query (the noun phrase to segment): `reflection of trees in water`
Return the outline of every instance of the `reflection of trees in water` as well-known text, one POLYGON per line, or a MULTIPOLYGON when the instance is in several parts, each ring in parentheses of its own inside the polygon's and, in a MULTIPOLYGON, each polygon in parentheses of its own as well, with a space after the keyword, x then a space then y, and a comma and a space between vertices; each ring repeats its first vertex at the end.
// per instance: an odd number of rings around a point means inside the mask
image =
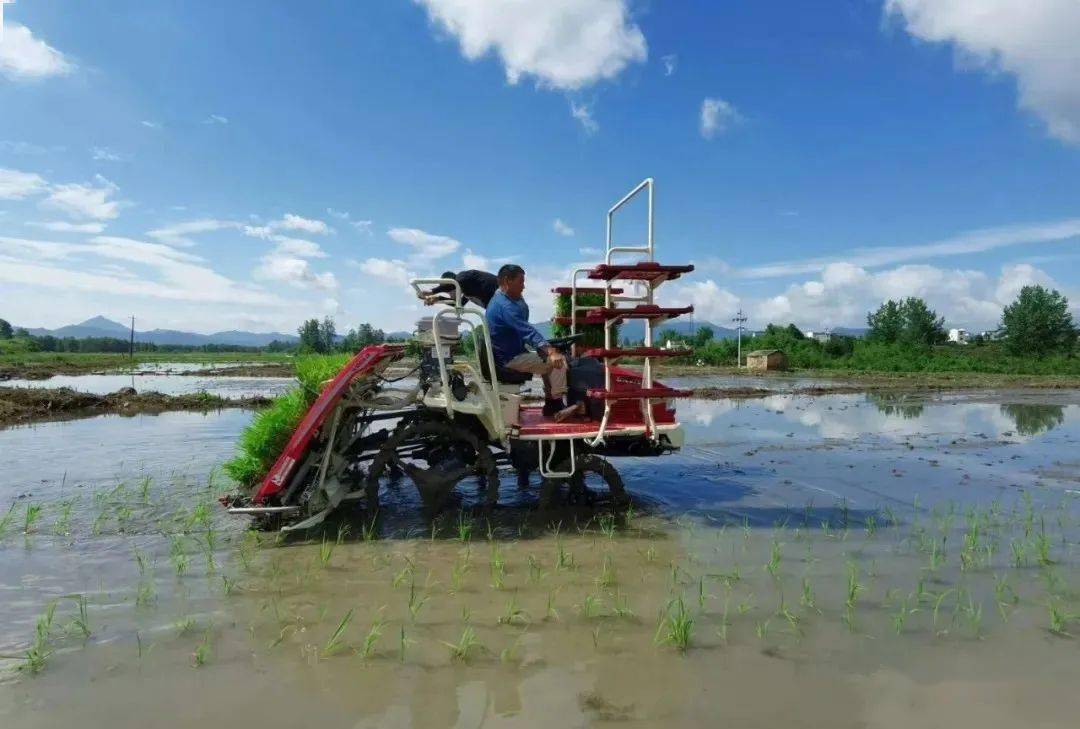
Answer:
POLYGON ((1021 435, 1036 435, 1060 425, 1064 423, 1064 410, 1063 406, 1047 404, 1003 404, 1000 408, 1002 413, 1014 421, 1016 429, 1021 435))
POLYGON ((867 398, 879 411, 887 415, 898 415, 906 419, 914 419, 919 417, 923 414, 924 406, 922 402, 913 399, 911 395, 904 393, 868 393, 867 398))

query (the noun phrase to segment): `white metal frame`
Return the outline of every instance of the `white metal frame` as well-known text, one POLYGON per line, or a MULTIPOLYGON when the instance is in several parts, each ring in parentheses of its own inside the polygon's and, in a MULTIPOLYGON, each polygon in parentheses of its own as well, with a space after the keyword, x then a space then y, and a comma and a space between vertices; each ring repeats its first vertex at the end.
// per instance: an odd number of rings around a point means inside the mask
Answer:
POLYGON ((452 283, 455 293, 453 303, 443 302, 445 307, 436 312, 432 319, 432 331, 436 357, 439 364, 441 390, 448 416, 453 417, 456 400, 451 396, 443 343, 439 334, 439 321, 445 316, 454 315, 470 324, 477 360, 477 370, 467 364, 482 395, 487 403, 494 430, 505 444, 508 437, 501 406, 492 345, 484 311, 474 306, 466 305, 463 301, 460 285, 454 278, 413 279, 410 284, 418 294, 426 293, 422 287, 452 283), (479 360, 480 336, 477 324, 482 333, 490 378, 485 388, 479 360))

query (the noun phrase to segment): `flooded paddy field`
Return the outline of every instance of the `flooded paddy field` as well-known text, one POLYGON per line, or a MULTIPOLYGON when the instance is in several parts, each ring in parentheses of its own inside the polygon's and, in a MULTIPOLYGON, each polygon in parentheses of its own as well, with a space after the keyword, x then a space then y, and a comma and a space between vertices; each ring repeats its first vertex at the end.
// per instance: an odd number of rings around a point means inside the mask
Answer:
POLYGON ((503 506, 488 515, 465 506, 425 520, 408 480, 390 489, 377 516, 357 511, 304 538, 259 534, 221 511, 214 499, 230 486, 216 471, 251 415, 243 410, 98 418, 0 430, 4 469, 0 485, 0 581, 0 725, 21 727, 154 725, 380 727, 579 726, 700 726, 956 727, 1075 726, 1080 700, 1073 689, 1080 667, 1080 411, 1080 394, 1072 391, 1003 391, 932 397, 903 394, 774 395, 752 400, 688 400, 678 406, 688 445, 670 457, 615 461, 635 501, 630 513, 613 515, 573 506, 539 512, 534 489, 518 490, 511 472, 502 477, 503 506))

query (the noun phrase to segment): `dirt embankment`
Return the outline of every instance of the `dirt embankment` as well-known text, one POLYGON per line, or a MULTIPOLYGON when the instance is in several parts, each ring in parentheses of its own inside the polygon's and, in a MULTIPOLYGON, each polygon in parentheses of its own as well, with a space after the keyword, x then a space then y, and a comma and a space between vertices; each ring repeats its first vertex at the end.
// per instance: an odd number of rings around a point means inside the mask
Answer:
POLYGON ((292 377, 296 374, 292 363, 279 363, 277 364, 228 366, 195 370, 188 370, 172 373, 178 375, 208 377, 292 377))
POLYGON ((134 415, 140 413, 154 414, 167 411, 208 411, 229 408, 258 408, 268 405, 271 399, 260 396, 240 399, 228 399, 206 394, 167 395, 155 392, 138 393, 129 388, 103 395, 78 392, 69 388, 45 389, 0 387, 0 427, 52 420, 57 420, 106 414, 134 415))

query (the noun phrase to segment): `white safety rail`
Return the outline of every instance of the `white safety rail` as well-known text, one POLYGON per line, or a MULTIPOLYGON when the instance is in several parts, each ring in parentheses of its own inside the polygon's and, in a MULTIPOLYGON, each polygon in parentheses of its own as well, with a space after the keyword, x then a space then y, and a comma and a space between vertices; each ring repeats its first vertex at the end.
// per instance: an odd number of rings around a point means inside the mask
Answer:
MULTIPOLYGON (((616 254, 644 253, 646 262, 654 262, 654 199, 655 183, 653 178, 646 178, 608 210, 606 218, 606 241, 605 264, 613 265, 612 257, 616 254), (646 246, 615 245, 614 222, 615 214, 643 192, 647 192, 647 225, 646 246)), ((622 303, 653 305, 656 284, 650 281, 627 281, 627 288, 638 287, 638 291, 644 288, 644 293, 615 295, 612 290, 617 279, 607 279, 602 281, 604 289, 604 308, 609 309, 622 303)), ((596 307, 577 304, 578 277, 589 272, 592 268, 583 268, 573 271, 571 283, 571 334, 577 334, 577 314, 596 307)), ((648 425, 647 430, 653 440, 658 438, 651 400, 643 397, 641 403, 643 421, 648 425)), ((602 445, 614 400, 606 400, 598 434, 589 442, 590 446, 602 445)), ((622 320, 618 318, 609 318, 604 321, 604 348, 610 350, 618 347, 618 341, 612 342, 613 329, 622 320)), ((642 376, 642 387, 649 390, 653 386, 651 358, 645 355, 642 376)), ((644 347, 651 348, 653 344, 653 321, 646 318, 644 322, 645 330, 644 347)), ((604 358, 605 390, 612 391, 612 378, 610 361, 604 358)))
POLYGON ((455 288, 453 302, 440 302, 446 305, 435 313, 432 319, 432 331, 436 357, 439 364, 441 390, 448 416, 453 417, 455 401, 451 394, 444 347, 439 334, 439 323, 442 318, 452 315, 471 324, 471 333, 477 358, 477 367, 473 368, 469 362, 467 366, 487 403, 496 432, 500 434, 500 440, 507 441, 507 431, 500 402, 496 370, 489 330, 486 325, 485 312, 477 307, 466 305, 463 300, 460 284, 453 278, 413 279, 410 284, 419 296, 429 292, 422 287, 450 284, 455 288), (486 356, 490 377, 485 388, 479 359, 481 348, 480 336, 483 336, 483 350, 486 356))

